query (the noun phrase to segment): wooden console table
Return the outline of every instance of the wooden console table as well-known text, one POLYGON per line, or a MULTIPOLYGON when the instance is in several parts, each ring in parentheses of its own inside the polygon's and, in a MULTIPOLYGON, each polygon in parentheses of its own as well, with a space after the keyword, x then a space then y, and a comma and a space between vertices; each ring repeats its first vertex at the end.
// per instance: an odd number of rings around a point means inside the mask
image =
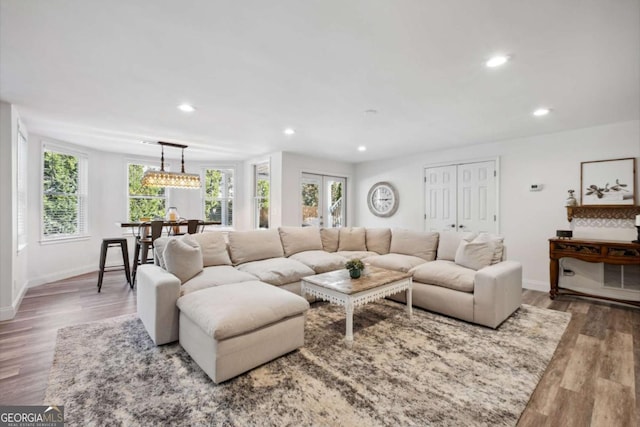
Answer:
POLYGON ((566 239, 550 238, 549 243, 550 271, 550 298, 555 299, 556 295, 562 294, 583 296, 602 299, 640 306, 640 300, 627 300, 590 294, 558 286, 559 276, 559 258, 573 258, 589 262, 599 262, 618 265, 631 265, 640 264, 640 244, 627 241, 615 241, 592 239, 566 239))

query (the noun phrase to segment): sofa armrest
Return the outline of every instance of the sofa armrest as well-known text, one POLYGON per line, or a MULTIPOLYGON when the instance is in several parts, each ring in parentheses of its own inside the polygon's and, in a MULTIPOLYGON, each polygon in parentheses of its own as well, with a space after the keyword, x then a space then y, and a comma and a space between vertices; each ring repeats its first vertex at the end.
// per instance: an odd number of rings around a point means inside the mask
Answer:
POLYGON ((506 260, 479 270, 476 274, 474 282, 474 322, 490 327, 495 328, 514 312, 521 305, 522 291, 522 267, 519 262, 506 260))
POLYGON ((178 330, 179 312, 176 303, 180 295, 180 281, 177 277, 158 266, 148 264, 139 266, 137 274, 137 308, 138 314, 150 336, 156 345, 172 342, 178 340, 178 330))

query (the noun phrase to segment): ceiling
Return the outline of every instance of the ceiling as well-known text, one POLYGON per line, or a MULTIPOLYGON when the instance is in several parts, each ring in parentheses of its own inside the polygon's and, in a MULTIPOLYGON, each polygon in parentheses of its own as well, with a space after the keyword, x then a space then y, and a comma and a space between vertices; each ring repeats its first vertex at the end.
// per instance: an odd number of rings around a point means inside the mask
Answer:
POLYGON ((478 0, 271 0, 211 1, 207 0, 0 0, 0 99, 15 104, 30 132, 104 150, 157 156, 159 148, 140 141, 170 141, 188 144, 187 159, 240 160, 283 150, 346 161, 357 162, 637 119, 640 115, 640 2, 636 0, 540 0, 536 1, 478 0), (487 69, 483 63, 494 54, 510 54, 513 60, 499 69, 487 69), (541 105, 554 109, 548 117, 532 117, 532 111, 541 105), (177 104, 189 102, 197 109, 192 115, 177 110, 177 104), (282 134, 287 126, 297 130, 293 137, 282 134), (367 152, 357 152, 359 145, 366 145, 367 152))

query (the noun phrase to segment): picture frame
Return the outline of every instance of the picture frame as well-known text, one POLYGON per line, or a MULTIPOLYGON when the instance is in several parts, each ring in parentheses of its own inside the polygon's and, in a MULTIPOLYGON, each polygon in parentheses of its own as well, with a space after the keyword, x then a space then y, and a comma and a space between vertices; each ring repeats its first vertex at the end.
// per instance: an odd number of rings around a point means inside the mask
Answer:
POLYGON ((617 159, 581 162, 581 205, 587 206, 635 205, 636 201, 635 190, 636 176, 636 158, 623 158, 617 159))

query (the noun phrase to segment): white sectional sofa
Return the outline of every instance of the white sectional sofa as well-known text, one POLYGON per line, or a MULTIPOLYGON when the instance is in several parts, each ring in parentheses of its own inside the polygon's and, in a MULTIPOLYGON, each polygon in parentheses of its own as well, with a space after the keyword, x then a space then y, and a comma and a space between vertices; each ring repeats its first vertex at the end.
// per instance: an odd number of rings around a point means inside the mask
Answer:
POLYGON ((485 234, 435 233, 383 228, 360 228, 320 229, 313 227, 282 227, 276 230, 234 231, 228 233, 228 242, 221 232, 206 232, 193 235, 157 239, 155 245, 156 265, 143 265, 138 269, 137 296, 138 314, 156 345, 177 341, 179 333, 179 317, 178 300, 183 296, 216 286, 227 285, 242 287, 243 283, 259 281, 299 294, 302 277, 343 268, 347 259, 360 258, 367 264, 413 273, 413 305, 425 309, 489 327, 496 328, 521 305, 522 271, 520 263, 506 260, 502 238, 485 234))

